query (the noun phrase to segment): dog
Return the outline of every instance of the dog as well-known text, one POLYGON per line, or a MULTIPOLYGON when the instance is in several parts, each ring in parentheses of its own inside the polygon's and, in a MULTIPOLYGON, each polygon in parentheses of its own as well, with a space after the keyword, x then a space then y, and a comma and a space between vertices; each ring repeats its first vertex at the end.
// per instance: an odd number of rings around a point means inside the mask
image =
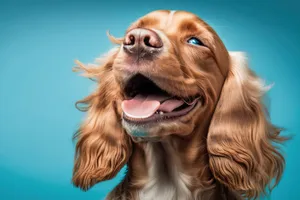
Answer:
POLYGON ((127 164, 127 171, 125 177, 106 197, 110 200, 211 200, 257 198, 268 193, 279 182, 284 169, 285 162, 279 146, 287 139, 280 135, 281 130, 270 122, 263 100, 263 96, 269 88, 255 73, 248 68, 246 54, 239 52, 229 52, 215 31, 206 23, 194 14, 183 11, 158 10, 150 13, 140 18, 128 28, 123 38, 116 38, 108 34, 111 41, 117 45, 95 65, 86 66, 78 61, 75 69, 84 71, 83 75, 96 80, 98 87, 92 94, 77 103, 80 110, 87 111, 87 115, 75 135, 76 143, 76 150, 72 180, 75 186, 87 190, 95 184, 113 178, 127 164))

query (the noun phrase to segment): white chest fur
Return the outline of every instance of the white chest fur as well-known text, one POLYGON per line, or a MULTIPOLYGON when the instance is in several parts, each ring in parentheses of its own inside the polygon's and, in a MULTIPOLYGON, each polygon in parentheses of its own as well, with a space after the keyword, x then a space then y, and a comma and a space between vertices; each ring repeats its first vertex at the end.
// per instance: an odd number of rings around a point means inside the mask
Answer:
POLYGON ((149 179, 147 183, 143 189, 139 193, 139 198, 142 200, 190 200, 194 199, 192 194, 188 188, 190 181, 190 177, 180 172, 180 163, 177 161, 175 152, 173 148, 169 144, 153 143, 148 143, 146 149, 148 172, 149 179))

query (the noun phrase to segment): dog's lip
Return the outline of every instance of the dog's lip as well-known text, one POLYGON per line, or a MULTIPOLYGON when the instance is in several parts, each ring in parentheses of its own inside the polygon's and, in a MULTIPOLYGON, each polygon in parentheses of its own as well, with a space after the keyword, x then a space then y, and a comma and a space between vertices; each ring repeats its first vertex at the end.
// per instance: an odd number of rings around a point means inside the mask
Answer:
POLYGON ((156 124, 162 122, 168 122, 177 120, 182 117, 188 114, 196 108, 198 104, 201 104, 202 106, 202 98, 200 98, 192 104, 181 110, 167 113, 156 113, 146 118, 134 118, 127 115, 123 112, 122 116, 123 120, 130 124, 137 125, 156 124))
MULTIPOLYGON (((204 99, 204 93, 201 91, 197 91, 196 93, 192 93, 188 94, 186 90, 186 88, 175 88, 178 90, 175 92, 184 94, 186 95, 179 95, 181 94, 176 95, 174 91, 171 88, 170 90, 170 86, 167 87, 163 84, 159 84, 159 79, 166 79, 158 76, 150 76, 146 74, 140 72, 136 72, 138 73, 130 74, 130 78, 127 78, 121 85, 123 86, 121 90, 122 91, 122 95, 124 100, 129 100, 133 98, 134 97, 129 95, 124 91, 127 89, 125 89, 127 85, 132 79, 135 76, 139 74, 144 76, 144 77, 148 79, 152 82, 159 88, 164 92, 162 93, 168 94, 170 97, 185 100, 183 101, 188 101, 189 99, 193 99, 198 97, 202 97, 200 98, 204 99)), ((173 85, 171 81, 169 85, 173 85)))

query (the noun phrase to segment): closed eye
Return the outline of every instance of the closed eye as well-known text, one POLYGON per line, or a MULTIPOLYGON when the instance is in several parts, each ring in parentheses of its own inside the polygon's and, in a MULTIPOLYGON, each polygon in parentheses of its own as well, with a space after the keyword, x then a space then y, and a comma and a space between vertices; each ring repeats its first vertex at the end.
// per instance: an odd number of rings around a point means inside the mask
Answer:
POLYGON ((186 41, 190 44, 200 46, 205 46, 202 42, 202 41, 195 37, 192 37, 190 38, 186 41))

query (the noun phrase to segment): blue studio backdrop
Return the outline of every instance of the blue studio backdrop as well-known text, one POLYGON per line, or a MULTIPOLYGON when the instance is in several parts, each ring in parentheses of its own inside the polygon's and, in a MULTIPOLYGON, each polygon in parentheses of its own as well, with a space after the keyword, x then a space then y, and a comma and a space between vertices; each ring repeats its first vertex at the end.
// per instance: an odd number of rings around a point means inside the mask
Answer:
POLYGON ((74 148, 71 137, 85 114, 75 110, 74 103, 89 94, 94 87, 94 83, 73 73, 74 60, 78 59, 84 63, 93 62, 95 58, 109 50, 113 46, 106 37, 106 30, 110 30, 112 34, 118 37, 123 35, 125 30, 130 23, 149 12, 157 9, 186 10, 196 14, 205 20, 216 30, 230 51, 247 51, 250 62, 250 67, 268 83, 276 83, 269 93, 270 100, 270 113, 272 122, 287 129, 286 133, 295 133, 295 138, 284 146, 287 164, 283 178, 279 185, 267 199, 278 200, 296 200, 300 198, 300 173, 299 140, 300 126, 299 122, 300 112, 299 100, 300 96, 300 26, 299 1, 235 0, 191 0, 139 1, 135 0, 127 1, 80 1, 58 0, 54 1, 22 0, 1 1, 0 2, 0 200, 73 200, 86 199, 95 200, 102 199, 122 178, 124 170, 114 179, 97 185, 86 193, 72 186, 71 182, 74 148))

